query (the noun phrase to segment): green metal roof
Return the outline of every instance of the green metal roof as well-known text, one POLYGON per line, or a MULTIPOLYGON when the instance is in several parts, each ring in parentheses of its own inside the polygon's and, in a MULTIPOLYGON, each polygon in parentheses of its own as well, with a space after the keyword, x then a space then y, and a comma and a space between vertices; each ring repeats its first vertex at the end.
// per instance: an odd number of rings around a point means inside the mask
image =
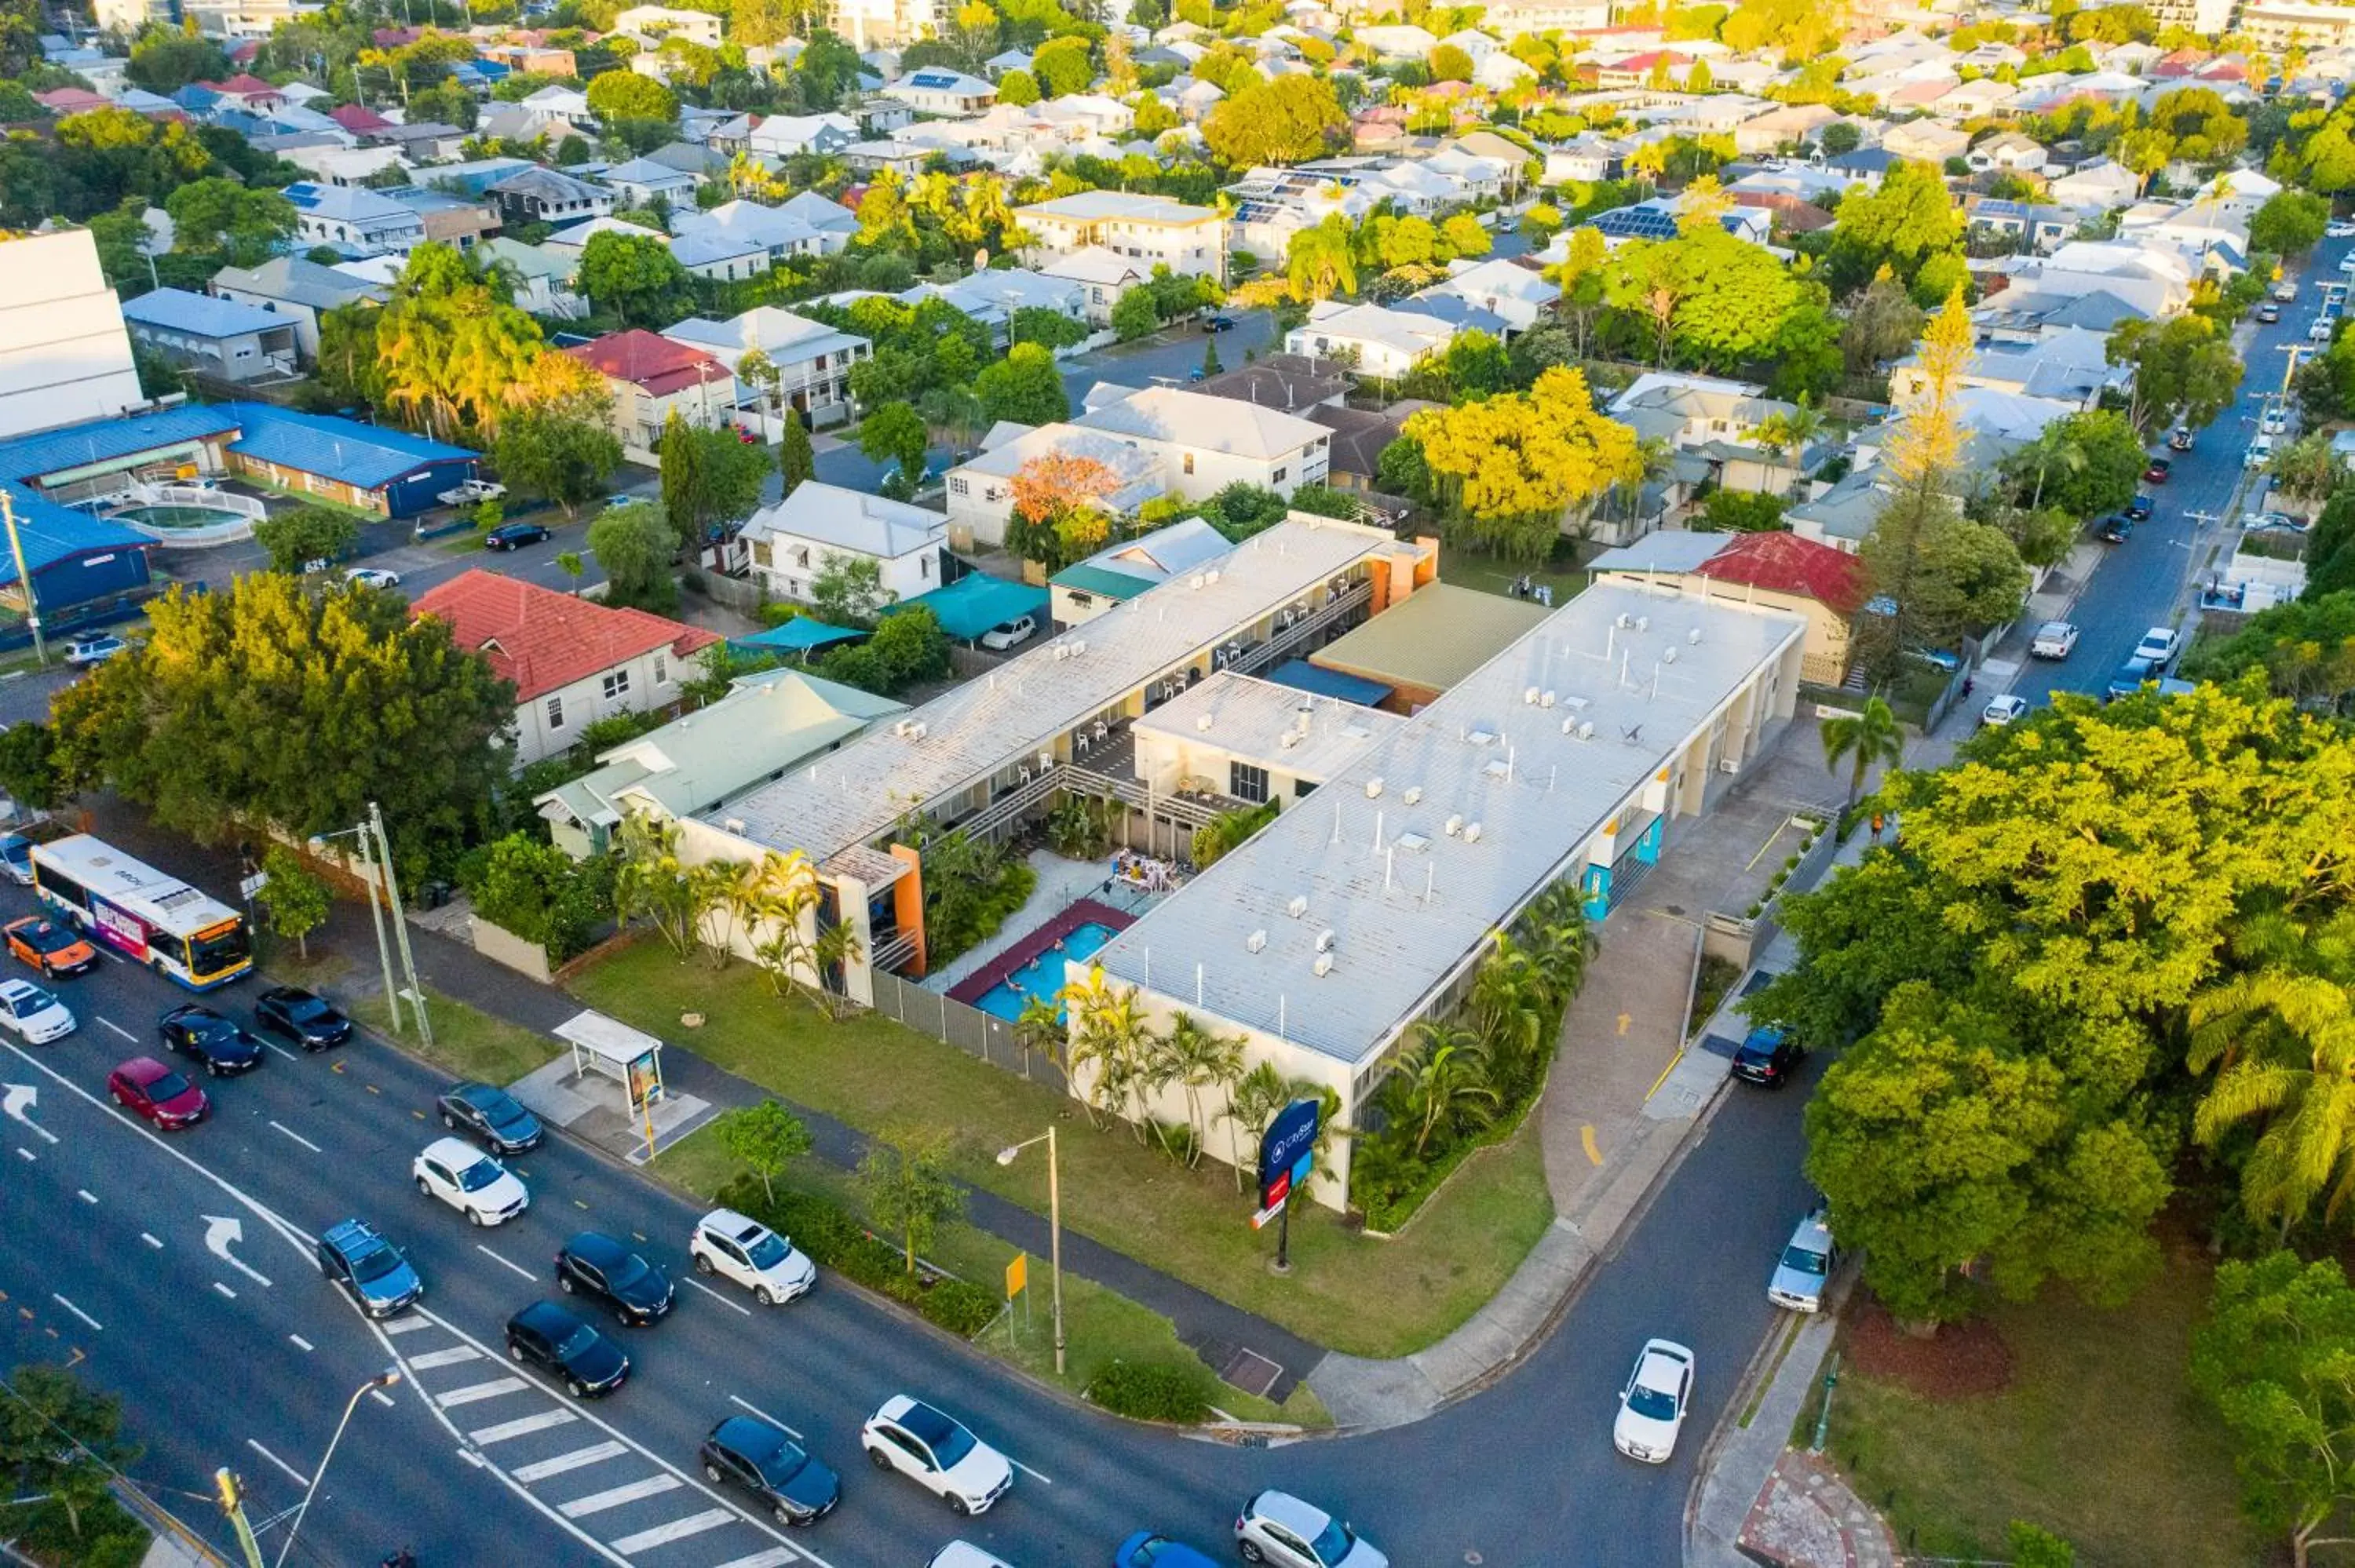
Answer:
POLYGON ((1081 562, 1057 573, 1050 580, 1054 585, 1086 592, 1122 601, 1134 598, 1156 585, 1153 580, 1081 562))

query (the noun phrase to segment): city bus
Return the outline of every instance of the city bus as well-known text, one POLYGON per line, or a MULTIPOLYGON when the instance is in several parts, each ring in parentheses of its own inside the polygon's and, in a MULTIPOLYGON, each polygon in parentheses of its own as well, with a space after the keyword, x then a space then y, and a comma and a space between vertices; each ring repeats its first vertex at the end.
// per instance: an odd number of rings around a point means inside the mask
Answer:
POLYGON ((36 890, 49 908, 110 948, 194 991, 208 990, 240 979, 251 969, 250 945, 244 917, 239 911, 85 833, 34 845, 32 859, 36 890))

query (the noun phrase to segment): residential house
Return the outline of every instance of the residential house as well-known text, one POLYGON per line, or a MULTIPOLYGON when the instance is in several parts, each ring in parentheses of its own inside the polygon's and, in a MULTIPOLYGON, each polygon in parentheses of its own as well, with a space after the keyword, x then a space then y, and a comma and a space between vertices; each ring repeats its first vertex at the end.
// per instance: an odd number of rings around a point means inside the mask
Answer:
POLYGON ((598 182, 614 192, 627 207, 643 207, 652 206, 657 196, 674 207, 693 205, 698 182, 695 175, 643 156, 613 165, 596 176, 598 182))
POLYGON ((1206 500, 1230 483, 1243 482, 1289 497, 1299 485, 1323 483, 1329 467, 1329 433, 1311 421, 1280 411, 1176 388, 1154 387, 1092 407, 1071 423, 1160 454, 1167 464, 1169 488, 1191 501, 1206 500))
POLYGON ((1970 148, 1970 134, 1957 126, 1925 118, 1888 127, 1879 141, 1882 149, 1906 159, 1942 167, 1947 158, 1963 156, 1970 148))
POLYGON ((711 354, 642 329, 630 329, 561 351, 601 374, 613 395, 611 423, 628 460, 652 466, 659 464, 658 447, 668 418, 675 414, 688 426, 715 429, 732 423, 739 395, 732 371, 711 354))
POLYGON ((1350 385, 1346 369, 1336 361, 1276 352, 1209 377, 1193 387, 1199 392, 1309 417, 1319 408, 1342 404, 1350 385))
POLYGON ((858 122, 838 112, 799 116, 772 115, 763 117, 749 134, 748 150, 752 153, 779 158, 805 154, 827 155, 840 153, 862 137, 858 122))
POLYGON ((613 193, 555 170, 535 166, 516 172, 489 185, 484 194, 495 203, 508 226, 541 223, 566 225, 609 215, 614 207, 613 193))
POLYGON ((239 433, 223 450, 230 471, 299 494, 314 496, 395 519, 412 516, 434 505, 439 493, 475 476, 479 457, 472 451, 385 427, 332 416, 311 415, 265 403, 240 402, 214 406, 217 412, 235 421, 239 433))
POLYGON ((1413 310, 1324 300, 1312 305, 1307 322, 1287 333, 1284 347, 1291 355, 1338 359, 1353 366, 1359 376, 1395 379, 1405 376, 1425 357, 1443 354, 1459 329, 1452 323, 1413 310))
POLYGON ((796 257, 815 257, 840 253, 858 231, 856 216, 815 192, 803 192, 778 207, 750 200, 730 201, 704 211, 683 207, 673 213, 672 227, 676 236, 711 235, 760 249, 773 263, 796 257))
POLYGON ((478 259, 487 265, 495 262, 504 268, 516 288, 516 302, 532 314, 576 321, 589 314, 589 304, 572 287, 578 266, 578 258, 499 236, 482 242, 478 259))
POLYGON ((1014 217, 1033 238, 1033 254, 1042 258, 1063 256, 1092 247, 1101 247, 1139 263, 1144 274, 1163 264, 1178 274, 1224 277, 1226 221, 1216 209, 1188 205, 1161 197, 1101 190, 1079 193, 1016 209, 1014 217))
POLYGON ((416 212, 372 189, 304 182, 287 186, 282 193, 296 208, 296 238, 306 247, 328 245, 356 258, 398 251, 403 254, 427 238, 424 221, 416 212))
POLYGON ((773 377, 745 377, 742 411, 778 408, 791 412, 808 427, 820 428, 847 419, 850 411, 849 373, 853 365, 872 355, 871 341, 773 306, 761 306, 725 322, 693 316, 666 328, 663 336, 709 353, 734 372, 746 354, 758 349, 773 372, 773 377))
POLYGON ((809 479, 795 486, 783 500, 756 511, 741 530, 740 538, 749 546, 751 568, 770 599, 809 603, 818 577, 837 563, 865 561, 874 564, 886 602, 903 602, 942 587, 948 520, 942 513, 809 479))
POLYGON ((1075 323, 1087 321, 1087 300, 1084 287, 1073 281, 1016 268, 986 268, 949 284, 920 283, 898 296, 911 305, 930 298, 940 298, 989 329, 999 343, 1007 341, 1013 314, 1024 309, 1048 310, 1075 323))
POLYGON ((717 634, 633 609, 619 609, 519 579, 473 568, 428 590, 410 605, 413 617, 433 617, 448 623, 457 647, 484 654, 496 676, 516 685, 515 763, 519 768, 568 749, 595 720, 618 715, 667 711, 678 703, 692 657, 718 640, 717 634))
POLYGON ((1122 294, 1147 279, 1147 272, 1140 264, 1129 260, 1104 247, 1095 246, 1053 258, 1039 268, 1039 276, 1068 285, 1081 292, 1084 318, 1092 326, 1109 327, 1113 311, 1122 294))
POLYGON ((1410 296, 1410 303, 1429 302, 1444 296, 1458 299, 1498 317, 1509 330, 1508 335, 1527 331, 1538 323, 1560 297, 1561 291, 1539 272, 1507 259, 1452 262, 1449 278, 1410 296))
POLYGON ((159 355, 175 366, 219 380, 239 383, 293 377, 298 364, 297 330, 293 320, 267 309, 167 287, 154 289, 122 304, 123 316, 133 343, 159 355))
MULTIPOLYGON (((117 415, 145 404, 116 292, 105 281, 94 238, 87 228, 66 228, 48 233, 0 232, 0 439, 117 415)), ((26 477, 11 471, 0 479, 26 477)))
POLYGON ((1966 155, 1966 162, 1974 172, 1998 172, 2019 174, 2035 174, 2044 170, 2049 160, 2049 153, 2042 144, 2021 133, 2007 132, 1988 138, 1971 148, 1966 155))
MULTIPOLYGON (((2123 391, 2131 385, 2132 367, 2109 364, 2105 334, 2069 326, 2047 333, 2032 343, 2024 344, 1984 343, 1976 348, 1961 372, 1958 385, 2032 398, 2054 400, 2085 411, 2099 407, 2105 392, 2123 391)), ((1898 364, 1890 379, 1891 403, 1902 410, 1917 402, 1926 392, 1927 377, 1916 355, 1898 364)))
POLYGON ((1171 491, 1160 449, 1071 423, 1056 423, 1034 429, 1002 425, 984 438, 979 452, 951 469, 944 477, 950 546, 959 551, 1003 544, 1012 514, 1014 480, 1030 461, 1050 456, 1100 463, 1110 478, 1094 504, 1114 516, 1130 516, 1146 503, 1171 491))
POLYGON ((294 326, 296 349, 304 362, 315 361, 319 346, 318 318, 329 311, 357 303, 382 304, 389 291, 301 257, 281 255, 252 268, 224 267, 210 280, 209 291, 218 299, 276 313, 294 326))
POLYGON ((589 104, 585 89, 552 84, 538 90, 521 100, 516 105, 527 119, 543 130, 558 134, 557 127, 563 126, 568 131, 573 126, 595 123, 596 118, 589 104))
POLYGON ((1671 372, 1645 373, 1607 405, 1609 413, 1645 439, 1662 440, 1678 453, 1707 465, 1700 478, 1716 488, 1786 495, 1823 455, 1815 449, 1801 450, 1762 438, 1762 429, 1771 437, 1770 424, 1796 415, 1795 405, 1763 396, 1763 389, 1751 384, 1671 372))
POLYGON ((1589 564, 1590 580, 1629 579, 1669 587, 1701 597, 1755 605, 1800 616, 1807 624, 1803 658, 1803 679, 1837 687, 1848 675, 1851 624, 1865 598, 1865 567, 1857 555, 1788 532, 1732 534, 1662 534, 1604 553, 1589 564))
POLYGON ((722 17, 711 12, 674 8, 653 5, 640 5, 620 12, 613 17, 613 30, 655 38, 673 36, 709 48, 719 48, 722 40, 722 17))
POLYGON ((285 106, 289 101, 282 90, 249 74, 239 74, 222 81, 208 81, 196 84, 211 92, 216 104, 258 115, 266 115, 285 106))
POLYGON ((273 154, 298 167, 318 183, 347 186, 367 185, 389 172, 401 171, 404 162, 400 149, 392 146, 358 147, 323 138, 303 138, 304 145, 274 147, 273 154))
POLYGON ((978 115, 996 101, 996 89, 990 83, 953 69, 941 67, 928 67, 886 85, 881 92, 920 113, 954 118, 978 115))

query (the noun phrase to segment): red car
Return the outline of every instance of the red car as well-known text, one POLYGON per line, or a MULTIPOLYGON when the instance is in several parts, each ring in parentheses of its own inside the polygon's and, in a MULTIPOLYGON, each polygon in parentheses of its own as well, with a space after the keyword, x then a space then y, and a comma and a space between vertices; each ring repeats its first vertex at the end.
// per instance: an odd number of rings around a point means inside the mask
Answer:
POLYGON ((2171 467, 2170 460, 2155 456, 2150 459, 2148 466, 2145 471, 2144 478, 2147 482, 2155 484, 2167 482, 2171 467))
POLYGON ((209 1112, 209 1102, 203 1091, 176 1071, 154 1058, 143 1056, 125 1061, 110 1075, 107 1087, 118 1104, 164 1130, 173 1130, 193 1126, 209 1112))

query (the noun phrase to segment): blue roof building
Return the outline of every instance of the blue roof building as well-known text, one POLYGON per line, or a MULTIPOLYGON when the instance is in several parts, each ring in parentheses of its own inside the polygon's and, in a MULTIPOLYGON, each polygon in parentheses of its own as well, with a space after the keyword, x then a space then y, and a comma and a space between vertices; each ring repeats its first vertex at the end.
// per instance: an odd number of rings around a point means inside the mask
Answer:
POLYGON ((163 355, 174 365, 218 380, 241 384, 296 375, 299 328, 296 320, 264 308, 172 288, 159 288, 123 302, 122 313, 131 337, 140 345, 163 355))
POLYGON ((256 403, 234 403, 223 407, 242 432, 226 448, 236 468, 282 486, 372 510, 394 518, 410 516, 432 505, 437 493, 472 476, 479 456, 467 450, 382 427, 256 403))

